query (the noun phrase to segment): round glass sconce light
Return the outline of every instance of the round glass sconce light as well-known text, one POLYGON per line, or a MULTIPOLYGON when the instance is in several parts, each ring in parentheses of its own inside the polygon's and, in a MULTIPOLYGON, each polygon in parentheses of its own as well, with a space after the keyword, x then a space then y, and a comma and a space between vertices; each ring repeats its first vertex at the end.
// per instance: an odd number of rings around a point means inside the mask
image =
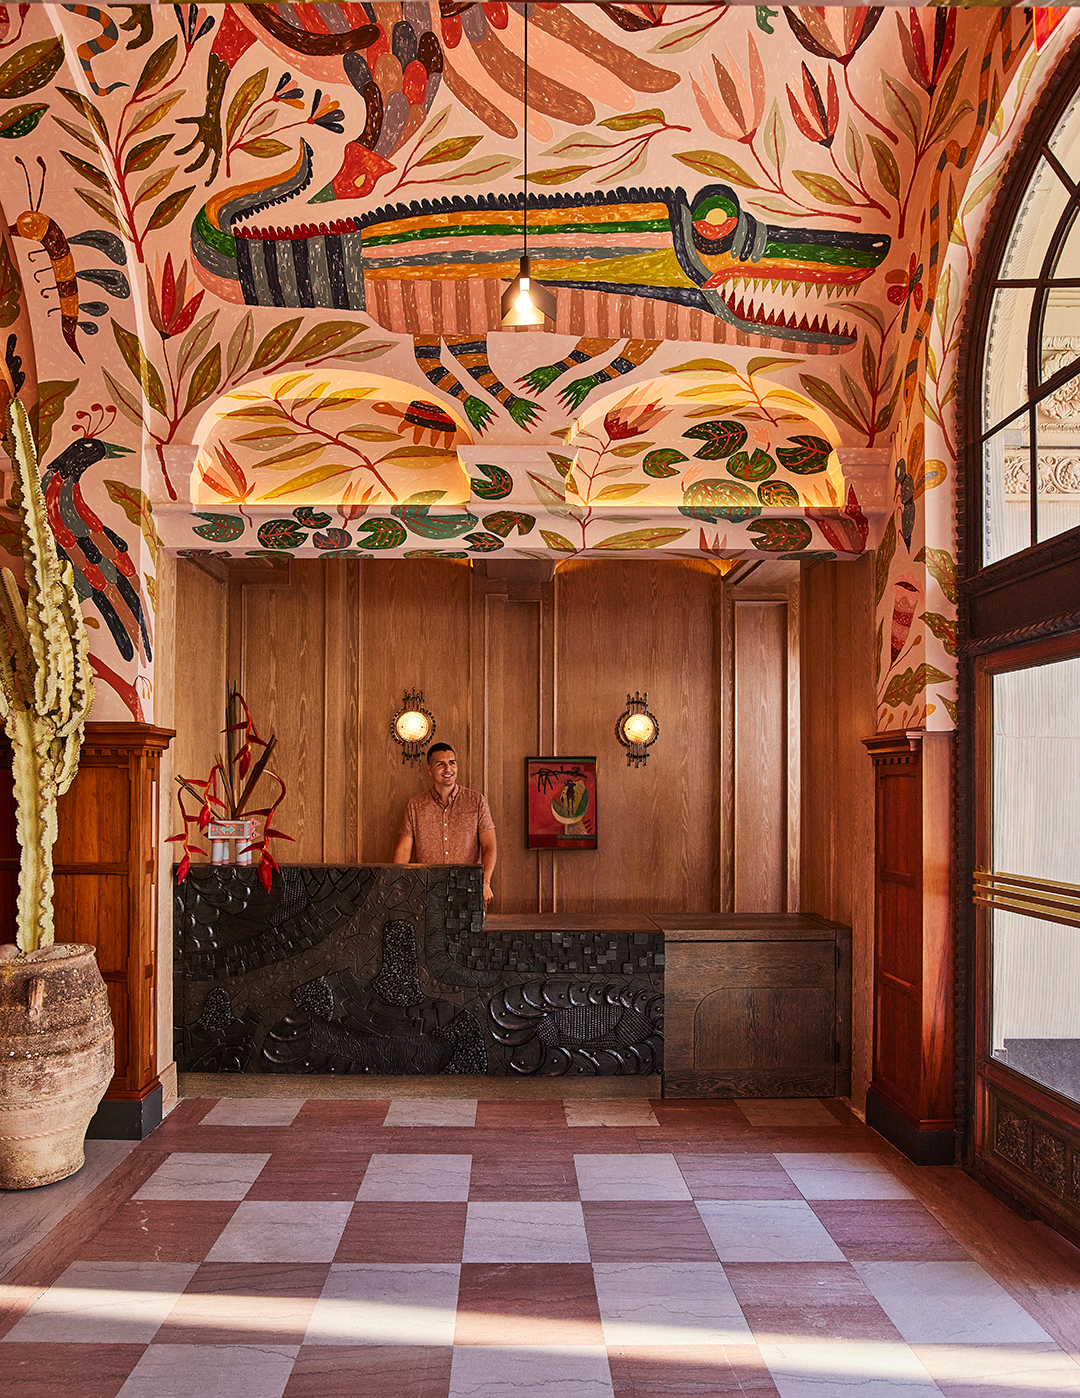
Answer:
POLYGON ((626 748, 628 765, 646 765, 648 756, 648 751, 659 735, 659 728, 656 718, 647 708, 647 694, 627 695, 627 708, 617 721, 615 730, 618 741, 626 748))
POLYGON ((404 694, 402 706, 396 713, 392 722, 392 737, 402 748, 402 762, 418 761, 434 734, 436 725, 433 716, 424 706, 422 690, 404 694))

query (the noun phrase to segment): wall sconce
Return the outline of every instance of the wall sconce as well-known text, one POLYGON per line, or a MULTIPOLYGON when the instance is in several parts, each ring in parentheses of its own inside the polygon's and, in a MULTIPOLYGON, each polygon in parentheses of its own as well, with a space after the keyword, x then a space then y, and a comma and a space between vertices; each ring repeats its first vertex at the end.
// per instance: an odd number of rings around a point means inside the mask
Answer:
POLYGON ((392 737, 403 747, 402 762, 418 761, 435 732, 435 720, 423 703, 423 691, 405 692, 402 705, 392 720, 392 737))
POLYGON ((617 739, 627 749, 627 765, 646 765, 648 756, 648 749, 656 740, 659 734, 659 728, 656 718, 647 708, 647 695, 635 692, 634 696, 627 695, 627 708, 617 721, 615 729, 617 739))

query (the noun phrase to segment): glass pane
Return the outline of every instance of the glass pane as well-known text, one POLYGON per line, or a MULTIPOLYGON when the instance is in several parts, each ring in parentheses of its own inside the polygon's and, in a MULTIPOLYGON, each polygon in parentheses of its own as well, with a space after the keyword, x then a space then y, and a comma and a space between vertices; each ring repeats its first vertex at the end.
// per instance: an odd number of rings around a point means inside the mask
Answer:
MULTIPOLYGON (((1076 334, 1080 326, 1080 288, 1053 288, 1046 293, 1040 331, 1041 383, 1066 364, 1080 360, 1080 335, 1076 334)), ((1076 403, 1075 427, 1080 427, 1080 403, 1076 403)), ((1070 408, 1073 401, 1069 398, 1070 408)))
POLYGON ((1031 546, 1029 493, 1030 461, 1027 432, 1018 428, 1009 428, 995 435, 983 446, 983 563, 988 565, 1031 546))
POLYGON ((1027 401, 1027 337, 1035 290, 999 288, 995 293, 988 328, 984 376, 983 431, 990 429, 1027 401))
MULTIPOLYGON (((1080 884, 1080 729, 1080 657, 994 676, 993 682, 992 779, 992 866, 996 871, 1060 882, 1080 884)), ((991 911, 992 943, 992 1056, 1023 1074, 1080 1102, 1080 929, 996 909, 991 911)))
POLYGON ((1051 276, 1056 279, 1080 278, 1080 221, 1074 208, 1073 216, 1067 231, 1062 239, 1061 245, 1051 269, 1051 276))
POLYGON ((1040 405, 1038 428, 1038 487, 1037 538, 1042 541, 1080 526, 1080 394, 1080 374, 1040 405))
POLYGON ((1080 180, 1080 93, 1078 93, 1064 114, 1048 144, 1059 161, 1074 180, 1080 180))
POLYGON ((1026 194, 1009 243, 1000 274, 1002 279, 1036 278, 1040 273, 1047 246, 1056 228, 1059 218, 1069 201, 1068 191, 1046 160, 1041 160, 1026 194))

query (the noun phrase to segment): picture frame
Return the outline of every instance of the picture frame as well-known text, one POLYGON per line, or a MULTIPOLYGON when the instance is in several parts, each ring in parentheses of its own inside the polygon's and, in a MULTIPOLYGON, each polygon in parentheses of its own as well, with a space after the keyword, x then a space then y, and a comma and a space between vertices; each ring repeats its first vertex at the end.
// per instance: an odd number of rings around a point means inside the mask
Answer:
POLYGON ((595 850, 598 842, 596 756, 526 757, 526 848, 530 850, 595 850))

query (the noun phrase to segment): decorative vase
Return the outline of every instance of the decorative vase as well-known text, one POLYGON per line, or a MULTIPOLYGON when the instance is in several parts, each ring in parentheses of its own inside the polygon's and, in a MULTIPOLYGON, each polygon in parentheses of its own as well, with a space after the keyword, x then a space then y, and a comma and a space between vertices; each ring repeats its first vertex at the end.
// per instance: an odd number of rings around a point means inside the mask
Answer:
POLYGON ((94 946, 63 943, 25 955, 0 960, 0 1189, 29 1189, 67 1178, 84 1165, 84 1135, 114 1070, 114 1036, 106 989, 95 959, 94 946))
POLYGON ((252 850, 244 849, 258 837, 258 820, 254 818, 243 818, 236 820, 222 821, 210 820, 208 827, 208 837, 211 843, 211 864, 224 865, 234 862, 239 865, 250 865, 252 861, 252 850), (233 840, 238 850, 235 859, 231 858, 233 840))

